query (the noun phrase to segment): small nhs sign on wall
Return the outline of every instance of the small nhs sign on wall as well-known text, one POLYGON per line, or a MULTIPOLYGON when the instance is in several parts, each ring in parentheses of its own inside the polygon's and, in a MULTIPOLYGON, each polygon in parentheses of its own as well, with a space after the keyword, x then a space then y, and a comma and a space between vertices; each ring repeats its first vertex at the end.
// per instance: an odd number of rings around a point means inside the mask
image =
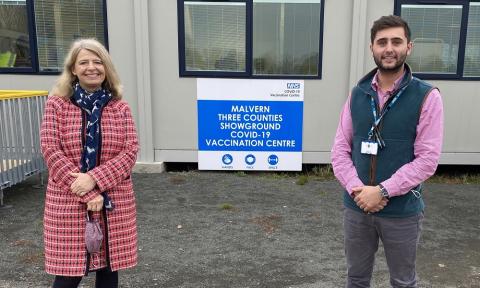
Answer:
POLYGON ((298 83, 287 83, 287 89, 300 89, 300 85, 302 84, 298 83))

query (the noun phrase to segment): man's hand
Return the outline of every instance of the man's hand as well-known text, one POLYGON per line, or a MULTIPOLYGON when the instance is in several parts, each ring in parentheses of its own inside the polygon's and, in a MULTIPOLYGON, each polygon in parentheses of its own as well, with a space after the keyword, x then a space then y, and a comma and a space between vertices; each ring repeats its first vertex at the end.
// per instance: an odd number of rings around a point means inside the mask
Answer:
POLYGON ((71 188, 72 193, 73 193, 81 197, 93 189, 96 185, 96 181, 89 175, 85 173, 70 173, 70 175, 76 177, 76 180, 72 183, 70 188, 71 188))
POLYGON ((98 195, 93 199, 88 202, 87 203, 87 210, 92 211, 101 211, 103 207, 103 204, 104 198, 102 195, 98 195))
POLYGON ((366 212, 370 213, 374 213, 379 211, 383 209, 387 204, 388 200, 380 195, 380 186, 364 186, 362 187, 355 187, 352 189, 354 197, 354 200, 359 207, 366 212))

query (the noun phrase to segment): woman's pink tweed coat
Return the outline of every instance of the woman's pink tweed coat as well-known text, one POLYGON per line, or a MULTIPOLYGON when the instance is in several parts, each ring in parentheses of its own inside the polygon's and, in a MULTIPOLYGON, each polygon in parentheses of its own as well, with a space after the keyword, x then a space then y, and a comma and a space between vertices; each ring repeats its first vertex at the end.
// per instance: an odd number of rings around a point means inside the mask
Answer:
MULTIPOLYGON (((80 276, 86 274, 87 254, 84 237, 86 216, 86 203, 105 191, 109 194, 116 207, 113 211, 93 212, 93 218, 102 219, 101 214, 107 213, 107 225, 101 220, 101 226, 108 235, 108 253, 110 266, 113 271, 128 268, 137 264, 137 246, 136 207, 131 177, 131 170, 135 163, 138 149, 138 141, 131 112, 126 102, 112 99, 103 109, 101 121, 101 153, 99 165, 87 173, 97 181, 97 187, 81 198, 71 193, 70 186, 75 179, 70 173, 79 171, 82 148, 82 111, 68 99, 52 96, 47 99, 41 131, 41 147, 49 172, 49 176, 45 202, 44 223, 45 269, 48 274, 71 276, 80 276)), ((106 266, 107 252, 103 243, 101 252, 90 255, 90 271, 106 266)))

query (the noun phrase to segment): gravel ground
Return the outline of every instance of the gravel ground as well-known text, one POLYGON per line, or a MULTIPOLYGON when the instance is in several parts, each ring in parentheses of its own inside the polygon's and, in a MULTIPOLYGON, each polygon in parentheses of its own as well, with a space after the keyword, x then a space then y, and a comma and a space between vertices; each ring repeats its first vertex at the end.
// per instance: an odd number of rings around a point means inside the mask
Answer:
MULTIPOLYGON (((343 247, 341 188, 337 182, 310 180, 304 185, 296 185, 297 177, 274 174, 206 172, 191 171, 156 174, 133 174, 138 207, 139 249, 139 265, 133 269, 120 272, 120 287, 212 287, 233 288, 260 287, 325 288, 344 287, 345 265, 343 247)), ((424 196, 427 204, 426 218, 418 256, 418 271, 421 287, 449 288, 454 287, 480 287, 480 185, 427 184, 424 196)), ((0 287, 49 287, 53 277, 43 272, 42 219, 43 215, 44 187, 37 187, 38 181, 35 177, 5 190, 5 203, 11 207, 0 208, 0 287)), ((374 272, 373 287, 389 287, 388 274, 383 252, 380 247, 374 272)), ((81 287, 93 287, 94 273, 82 280, 81 287)))

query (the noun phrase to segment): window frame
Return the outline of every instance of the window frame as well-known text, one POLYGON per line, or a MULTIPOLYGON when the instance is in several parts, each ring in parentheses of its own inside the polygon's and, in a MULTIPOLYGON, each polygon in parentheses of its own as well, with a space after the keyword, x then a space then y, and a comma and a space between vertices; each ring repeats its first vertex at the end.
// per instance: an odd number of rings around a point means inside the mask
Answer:
MULTIPOLYGON (((27 20, 28 26, 29 38, 31 61, 31 67, 0 67, 0 74, 14 74, 37 75, 58 75, 62 73, 63 67, 58 71, 40 71, 38 60, 38 51, 36 29, 35 15, 34 0, 26 0, 26 9, 28 21, 27 20)), ((108 52, 109 49, 108 32, 107 5, 106 0, 102 0, 103 4, 103 11, 102 15, 105 29, 104 30, 104 37, 105 41, 104 45, 108 52)), ((63 65, 63 58, 61 63, 63 65)))
POLYGON ((253 75, 253 68, 253 0, 177 0, 178 34, 178 43, 179 77, 212 78, 236 78, 259 79, 322 79, 323 42, 324 12, 324 8, 325 0, 320 0, 320 6, 319 49, 319 59, 317 64, 318 74, 314 76, 310 75, 291 75, 287 74, 281 75, 253 75), (189 1, 204 2, 230 2, 245 3, 245 7, 246 11, 245 15, 246 19, 245 28, 245 72, 208 71, 190 71, 186 70, 185 43, 184 3, 189 1))
MULTIPOLYGON (((475 2, 480 2, 480 0, 395 0, 394 15, 402 16, 401 13, 401 7, 406 4, 421 5, 462 5, 462 14, 460 26, 460 32, 457 62, 457 69, 455 74, 429 73, 423 73, 413 72, 414 76, 426 80, 453 80, 476 81, 480 81, 480 76, 464 76, 463 74, 465 57, 465 52, 467 36, 468 20, 470 3, 475 2)), ((413 49, 415 49, 414 45, 413 49)))

